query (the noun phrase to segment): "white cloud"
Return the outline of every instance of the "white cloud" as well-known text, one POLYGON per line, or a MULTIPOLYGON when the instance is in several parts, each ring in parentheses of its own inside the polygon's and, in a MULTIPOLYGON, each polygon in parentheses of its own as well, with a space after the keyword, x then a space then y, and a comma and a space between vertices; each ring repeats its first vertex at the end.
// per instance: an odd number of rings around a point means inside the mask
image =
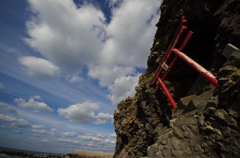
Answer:
POLYGON ((72 76, 70 80, 71 82, 75 83, 79 83, 83 82, 83 78, 78 76, 72 76))
POLYGON ((32 132, 33 132, 41 134, 49 134, 49 132, 45 130, 31 129, 29 130, 32 132))
POLYGON ((62 137, 68 138, 72 138, 77 136, 78 134, 74 132, 63 132, 61 133, 62 137))
MULTIPOLYGON (((111 102, 115 105, 121 100, 126 98, 128 95, 132 97, 135 92, 133 85, 130 90, 126 88, 122 91, 118 90, 119 91, 115 93, 122 93, 122 95, 118 95, 113 92, 113 87, 120 88, 118 83, 122 78, 129 79, 129 74, 134 75, 136 70, 135 71, 135 67, 146 67, 148 53, 152 43, 152 39, 154 34, 156 30, 155 25, 158 19, 158 14, 157 10, 160 3, 158 0, 149 2, 148 1, 134 0, 124 0, 119 7, 112 8, 112 20, 107 28, 107 32, 110 37, 106 42, 101 52, 102 57, 99 61, 99 65, 89 65, 89 71, 88 75, 95 79, 99 79, 101 86, 109 87, 110 96, 111 102), (123 65, 125 66, 118 66, 123 65)), ((119 2, 119 1, 113 0, 108 3, 112 5, 119 2)), ((136 80, 136 76, 132 77, 136 80)), ((132 82, 128 80, 128 83, 132 82)), ((135 82, 134 85, 135 86, 137 82, 135 82)))
POLYGON ((120 101, 128 97, 128 96, 133 97, 135 93, 135 86, 137 85, 139 78, 141 74, 137 74, 134 76, 124 76, 120 77, 114 81, 114 84, 110 85, 108 89, 111 94, 108 96, 110 99, 113 105, 117 105, 120 101))
POLYGON ((50 131, 42 130, 34 129, 30 129, 31 132, 39 133, 40 134, 44 134, 51 135, 56 137, 60 137, 61 136, 61 132, 58 130, 54 128, 53 127, 50 131))
POLYGON ((17 111, 11 106, 5 103, 1 102, 0 103, 0 110, 3 111, 8 112, 13 114, 17 114, 17 111))
POLYGON ((93 122, 95 115, 94 111, 98 109, 99 109, 99 105, 95 103, 92 103, 88 101, 81 104, 80 103, 78 104, 72 105, 66 108, 67 109, 59 108, 58 107, 57 113, 58 111, 59 115, 63 116, 68 119, 75 122, 82 123, 89 123, 93 122))
POLYGON ((31 76, 41 80, 52 79, 56 77, 60 74, 60 69, 49 61, 41 58, 39 58, 32 56, 24 56, 26 57, 21 57, 19 58, 19 62, 23 65, 27 67, 28 74, 31 76))
MULTIPOLYGON (((80 6, 76 7, 73 1, 59 0, 55 2, 49 1, 43 3, 33 0, 29 0, 30 8, 37 16, 33 17, 26 24, 28 34, 31 38, 24 38, 28 45, 40 52, 40 54, 56 65, 72 70, 79 71, 83 66, 87 66, 88 70, 87 74, 92 78, 99 80, 100 86, 109 88, 109 98, 114 105, 129 96, 133 96, 135 92, 134 88, 138 81, 139 75, 136 68, 146 68, 147 64, 147 58, 150 52, 149 50, 152 44, 152 40, 156 31, 156 26, 159 16, 159 6, 162 1, 158 0, 145 1, 141 0, 108 0, 107 2, 111 10, 111 21, 107 23, 102 11, 90 4, 86 3, 80 6), (126 84, 121 87, 120 84, 126 84)), ((73 121, 90 122, 94 119, 94 115, 93 110, 85 114, 86 120, 83 117, 72 114, 63 114, 63 109, 59 108, 61 115, 73 121)), ((67 76, 68 80, 73 83, 79 83, 83 82, 83 78, 78 75, 67 76)))
POLYGON ((39 98, 41 97, 39 96, 35 96, 31 98, 27 101, 23 100, 25 99, 19 98, 15 98, 14 101, 15 102, 17 103, 19 107, 26 108, 34 110, 40 110, 46 112, 51 112, 54 110, 48 106, 48 105, 43 102, 39 102, 34 100, 34 98, 40 99, 39 98))
POLYGON ((108 143, 112 144, 116 144, 116 140, 114 139, 105 139, 103 142, 107 144, 110 144, 108 143))
POLYGON ((39 2, 32 0, 28 1, 33 12, 38 13, 36 17, 26 23, 27 28, 27 32, 31 38, 25 38, 25 41, 32 47, 39 51, 44 56, 58 65, 69 67, 75 66, 81 64, 87 64, 90 62, 95 62, 100 56, 99 50, 102 46, 102 41, 105 37, 105 31, 106 25, 104 24, 105 18, 103 13, 92 5, 85 3, 77 8, 73 1, 59 0, 55 2, 51 1, 46 1, 45 3, 39 2))
POLYGON ((8 122, 12 122, 17 120, 15 117, 7 115, 1 114, 0 115, 0 121, 8 122))
POLYGON ((107 63, 111 65, 122 64, 127 66, 142 67, 146 67, 147 58, 150 52, 149 50, 152 44, 152 40, 155 33, 156 29, 155 25, 159 17, 157 11, 160 3, 158 0, 154 0, 149 3, 148 1, 136 0, 124 0, 120 5, 120 6, 112 9, 112 19, 110 23, 107 28, 107 33, 111 36, 106 42, 102 51, 102 62, 107 63))
POLYGON ((25 128, 30 128, 31 126, 28 122, 27 120, 22 119, 18 119, 12 116, 1 114, 0 115, 0 121, 7 122, 12 123, 10 124, 14 127, 25 128))
POLYGON ((52 128, 49 133, 51 135, 56 137, 60 137, 61 136, 61 132, 58 130, 54 128, 52 128))
POLYGON ((104 147, 108 146, 112 146, 116 144, 116 140, 114 139, 105 139, 103 138, 108 138, 112 136, 110 135, 105 135, 99 134, 95 137, 94 137, 90 135, 83 135, 85 136, 80 135, 76 138, 78 138, 85 141, 89 141, 88 145, 91 146, 96 146, 101 147, 106 146, 104 147))
POLYGON ((102 139, 95 137, 86 135, 82 136, 80 134, 77 138, 87 141, 92 141, 101 142, 102 140, 102 139))
POLYGON ((99 138, 107 138, 107 135, 99 134, 97 134, 96 137, 99 138))
POLYGON ((4 86, 1 82, 0 84, 0 88, 4 88, 4 86))
POLYGON ((51 142, 49 140, 45 139, 41 140, 39 141, 41 142, 51 142))
POLYGON ((105 135, 101 134, 97 134, 96 137, 99 138, 107 138, 114 137, 115 139, 116 135, 114 132, 113 134, 105 135))
MULTIPOLYGON (((157 10, 159 10, 160 0, 152 0, 151 2, 139 0, 124 0, 119 6, 112 9, 112 19, 110 24, 106 24, 104 15, 101 10, 99 10, 90 4, 84 4, 77 8, 73 2, 60 0, 56 2, 48 2, 42 3, 31 0, 29 0, 30 6, 33 12, 38 13, 36 17, 27 22, 27 27, 28 33, 31 38, 25 39, 28 44, 39 51, 44 56, 58 65, 62 65, 69 66, 93 63, 113 65, 124 64, 129 66, 146 67, 147 56, 152 43, 152 39, 156 29, 155 25, 159 17, 159 14, 157 10), (101 41, 105 39, 105 44, 101 41), (103 35, 108 34, 107 38, 103 35)), ((119 0, 113 0, 108 3, 113 5, 119 2, 119 0)))
POLYGON ((32 125, 32 128, 37 128, 37 129, 41 128, 45 128, 44 125, 32 125))
POLYGON ((105 123, 110 120, 110 121, 113 120, 113 115, 106 113, 101 113, 101 112, 96 115, 94 111, 98 110, 100 107, 98 104, 89 102, 90 101, 86 101, 86 102, 79 104, 72 105, 64 109, 62 108, 58 108, 57 113, 58 111, 59 115, 63 116, 68 119, 74 122, 83 123, 90 123, 101 124, 105 123), (95 120, 97 121, 94 121, 95 120))
POLYGON ((10 124, 12 124, 12 126, 17 127, 21 127, 28 128, 32 126, 29 124, 27 120, 22 119, 18 119, 10 124))
MULTIPOLYGON (((61 137, 60 136, 68 138, 76 137, 77 135, 77 133, 73 132, 62 132, 57 129, 53 128, 51 129, 50 130, 50 131, 45 130, 31 129, 29 131, 41 134, 45 134, 57 137, 61 137)), ((34 128, 33 125, 32 128, 34 128)))
POLYGON ((116 137, 116 133, 112 133, 114 134, 110 134, 110 137, 116 137))
POLYGON ((98 113, 95 117, 97 120, 93 123, 98 124, 103 124, 110 120, 111 122, 113 119, 113 115, 106 113, 98 113))
POLYGON ((100 85, 104 87, 106 87, 110 85, 119 77, 134 73, 135 71, 136 70, 132 67, 118 66, 113 66, 97 65, 89 65, 89 70, 88 75, 93 78, 101 80, 100 81, 100 85))
POLYGON ((78 84, 83 83, 84 79, 84 78, 78 75, 82 73, 80 72, 77 73, 71 76, 69 75, 67 76, 67 80, 71 82, 71 83, 75 83, 78 84))

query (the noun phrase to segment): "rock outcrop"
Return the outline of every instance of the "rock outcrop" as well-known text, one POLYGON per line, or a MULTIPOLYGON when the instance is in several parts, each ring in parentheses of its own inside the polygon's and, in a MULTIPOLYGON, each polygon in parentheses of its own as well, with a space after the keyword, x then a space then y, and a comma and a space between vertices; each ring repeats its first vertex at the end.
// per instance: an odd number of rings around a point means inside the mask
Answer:
POLYGON ((224 57, 222 53, 226 45, 230 43, 240 48, 240 0, 205 0, 201 1, 179 0, 164 0, 161 6, 161 16, 159 22, 155 25, 159 28, 156 33, 150 55, 148 59, 148 66, 146 71, 139 79, 139 83, 136 87, 136 95, 132 98, 128 98, 119 103, 114 115, 114 123, 117 136, 116 150, 115 150, 114 158, 141 157, 156 158, 167 157, 227 157, 240 157, 240 130, 239 126, 240 120, 240 51, 236 51, 228 58, 224 57), (199 63, 217 77, 219 86, 215 87, 205 80, 194 70, 179 58, 164 81, 170 92, 179 104, 184 104, 181 109, 172 110, 169 102, 164 93, 161 89, 155 92, 153 87, 148 86, 167 48, 173 37, 180 19, 184 15, 188 20, 188 29, 195 32, 183 52, 199 63), (188 103, 182 103, 188 95, 188 103))

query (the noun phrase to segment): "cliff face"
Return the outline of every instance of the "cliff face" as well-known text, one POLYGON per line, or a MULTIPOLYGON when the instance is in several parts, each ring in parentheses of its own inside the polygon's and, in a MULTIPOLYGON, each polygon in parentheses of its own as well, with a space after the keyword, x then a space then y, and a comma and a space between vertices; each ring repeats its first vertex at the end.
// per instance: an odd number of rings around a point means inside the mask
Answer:
POLYGON ((117 139, 116 149, 114 157, 119 158, 148 156, 149 158, 158 157, 240 157, 240 130, 239 126, 240 120, 240 51, 235 51, 228 59, 221 54, 227 44, 230 43, 240 48, 240 0, 200 0, 195 1, 185 0, 164 0, 161 6, 161 16, 159 22, 155 25, 159 28, 156 33, 150 55, 148 59, 148 67, 145 73, 139 78, 139 83, 136 87, 136 93, 133 98, 129 98, 119 103, 114 115, 114 122, 117 139), (183 52, 203 66, 216 76, 219 81, 219 86, 215 88, 211 84, 200 77, 198 73, 180 59, 179 58, 164 82, 177 102, 184 100, 186 96, 191 96, 188 104, 182 108, 172 112, 169 102, 161 88, 156 92, 149 84, 154 74, 174 35, 180 19, 184 15, 188 20, 188 29, 195 32, 185 48, 183 52))

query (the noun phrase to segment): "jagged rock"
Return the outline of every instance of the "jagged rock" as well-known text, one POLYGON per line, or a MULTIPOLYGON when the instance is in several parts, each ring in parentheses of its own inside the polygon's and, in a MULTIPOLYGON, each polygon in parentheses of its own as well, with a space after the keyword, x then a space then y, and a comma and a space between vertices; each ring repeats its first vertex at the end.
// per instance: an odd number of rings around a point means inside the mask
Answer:
POLYGON ((192 99, 184 110, 183 113, 187 113, 193 110, 197 110, 196 109, 200 108, 200 106, 202 106, 206 105, 206 104, 209 99, 213 94, 214 89, 210 89, 212 90, 207 91, 200 95, 192 99))
POLYGON ((220 121, 221 121, 229 126, 234 126, 232 127, 237 128, 238 124, 237 124, 236 120, 233 119, 232 116, 230 116, 227 112, 222 109, 219 109, 219 110, 215 112, 215 117, 220 121))
POLYGON ((194 95, 186 96, 188 97, 180 98, 180 99, 177 104, 177 108, 180 109, 184 109, 187 105, 193 98, 197 97, 195 94, 194 95))
POLYGON ((193 1, 187 0, 164 0, 161 6, 161 17, 159 21, 156 25, 158 27, 151 50, 151 54, 148 58, 148 66, 146 71, 139 79, 139 83, 136 87, 136 93, 133 98, 129 98, 119 103, 114 115, 114 122, 117 139, 116 147, 114 158, 138 157, 145 157, 149 158, 160 157, 198 158, 219 157, 240 157, 240 130, 239 126, 240 122, 240 50, 233 52, 228 59, 221 54, 227 44, 230 43, 240 48, 240 1, 226 0, 193 1), (215 88, 207 81, 200 77, 198 73, 180 59, 178 59, 166 78, 164 82, 176 101, 190 95, 196 95, 196 97, 191 98, 186 109, 186 105, 174 112, 161 88, 156 92, 149 84, 174 34, 179 21, 184 14, 188 20, 188 28, 194 33, 183 52, 217 76, 219 86, 215 88))

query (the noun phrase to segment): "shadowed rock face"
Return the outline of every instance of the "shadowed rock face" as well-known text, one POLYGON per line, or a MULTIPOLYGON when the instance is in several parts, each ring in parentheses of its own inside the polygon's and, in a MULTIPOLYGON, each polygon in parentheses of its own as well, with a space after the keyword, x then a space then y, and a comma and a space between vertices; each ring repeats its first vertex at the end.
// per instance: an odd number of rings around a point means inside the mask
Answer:
POLYGON ((228 59, 223 56, 222 52, 228 42, 240 48, 240 0, 204 0, 200 1, 180 0, 164 0, 161 6, 161 16, 159 22, 155 25, 159 28, 156 33, 150 55, 148 59, 148 67, 145 73, 139 79, 139 83, 136 87, 136 93, 133 98, 129 98, 119 103, 114 115, 114 123, 117 136, 116 150, 114 156, 115 158, 137 157, 146 156, 150 158, 157 157, 240 157, 240 130, 239 126, 240 118, 240 51, 234 52, 228 59), (161 89, 156 92, 149 84, 166 50, 172 39, 182 15, 185 15, 188 20, 188 27, 194 34, 185 48, 183 52, 196 61, 215 75, 219 81, 219 87, 215 88, 207 82, 199 88, 191 89, 199 75, 179 58, 164 82, 176 100, 194 94, 198 96, 188 103, 194 108, 190 110, 172 112, 170 104, 161 89))

